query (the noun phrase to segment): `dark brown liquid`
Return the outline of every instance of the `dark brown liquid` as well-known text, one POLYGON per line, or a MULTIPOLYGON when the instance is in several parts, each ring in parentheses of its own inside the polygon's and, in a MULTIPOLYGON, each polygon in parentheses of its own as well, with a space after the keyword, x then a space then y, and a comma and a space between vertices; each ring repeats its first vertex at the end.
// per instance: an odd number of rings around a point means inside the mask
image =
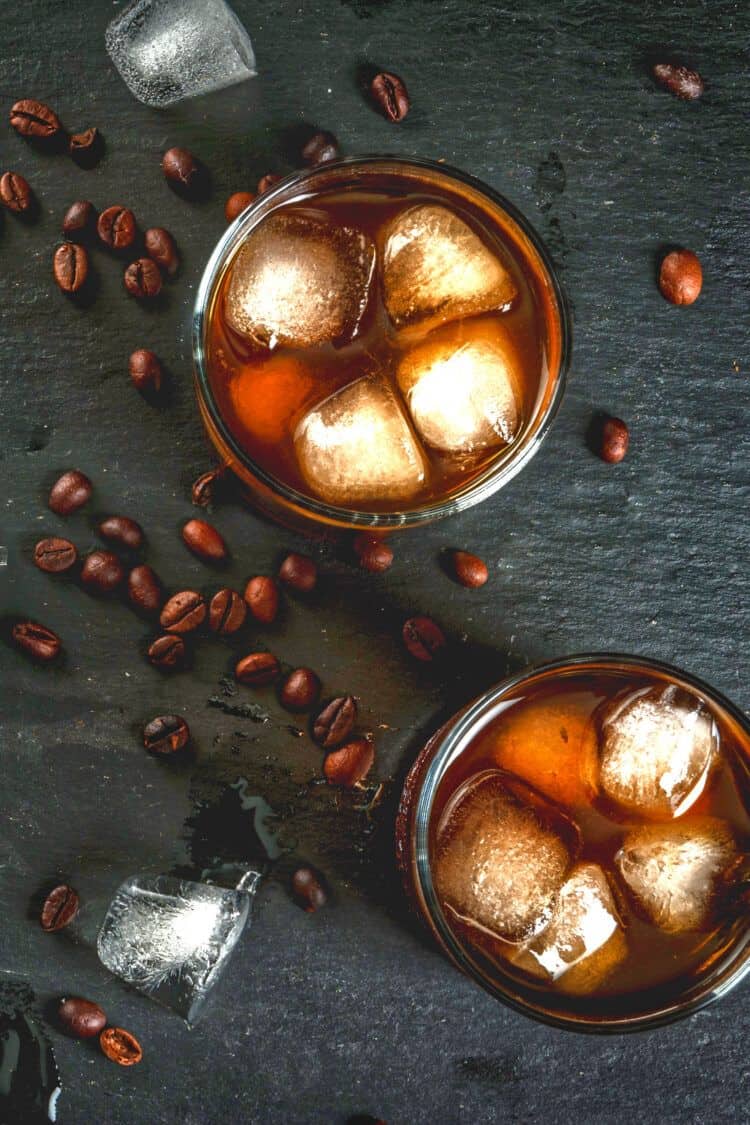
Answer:
MULTIPOLYGON (((595 790, 601 740, 601 717, 607 701, 646 686, 665 686, 665 681, 646 675, 635 677, 616 672, 578 672, 525 685, 510 706, 491 720, 447 771, 441 783, 431 819, 433 856, 451 799, 460 786, 488 770, 504 770, 507 778, 520 777, 536 792, 562 812, 579 829, 580 839, 573 861, 596 863, 606 874, 622 924, 627 953, 587 995, 569 995, 564 973, 556 982, 525 972, 517 966, 519 946, 495 938, 486 930, 465 922, 445 901, 442 908, 461 944, 473 950, 478 964, 490 977, 507 976, 516 990, 551 1011, 592 1018, 626 1016, 668 1005, 691 992, 735 947, 743 927, 744 905, 736 883, 743 875, 741 859, 733 869, 734 875, 719 878, 708 921, 700 929, 671 934, 650 921, 616 869, 615 856, 629 831, 659 822, 619 808, 595 790)), ((742 732, 714 711, 720 737, 718 759, 699 798, 678 820, 661 819, 661 824, 689 824, 695 817, 710 816, 727 823, 734 837, 738 856, 746 855, 750 841, 750 747, 742 732)))

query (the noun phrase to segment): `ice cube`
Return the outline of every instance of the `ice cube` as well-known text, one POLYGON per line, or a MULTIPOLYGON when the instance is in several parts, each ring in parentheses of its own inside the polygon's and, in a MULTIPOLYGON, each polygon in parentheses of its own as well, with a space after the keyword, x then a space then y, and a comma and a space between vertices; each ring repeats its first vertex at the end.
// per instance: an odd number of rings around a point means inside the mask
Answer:
POLYGON ((737 854, 732 834, 727 824, 715 818, 694 816, 669 824, 644 826, 629 832, 614 859, 619 872, 645 914, 661 929, 674 933, 700 929, 708 922, 720 878, 735 860, 737 854))
POLYGON ((627 953, 626 941, 610 886, 602 869, 594 863, 582 863, 575 868, 561 889, 555 910, 547 927, 527 944, 514 960, 519 967, 546 980, 559 982, 559 987, 568 992, 579 994, 592 991, 623 961, 627 953))
POLYGON ((310 488, 329 503, 345 505, 375 501, 394 501, 409 500, 425 482, 426 468, 420 449, 403 416, 394 396, 386 385, 369 376, 363 378, 336 392, 304 416, 297 427, 294 438, 300 469, 310 488))
POLYGON ((459 788, 439 824, 434 870, 439 897, 464 921, 471 923, 506 941, 517 942, 527 939, 543 928, 551 918, 570 863, 569 851, 564 841, 544 824, 534 808, 524 805, 509 787, 506 776, 498 771, 488 771, 459 788))
POLYGON ((259 347, 272 349, 278 345, 304 347, 353 338, 367 301, 375 254, 374 245, 366 234, 353 228, 336 226, 315 211, 299 209, 271 215, 251 232, 234 259, 225 298, 225 316, 230 327, 259 347))
POLYGON ((384 235, 383 276, 384 299, 388 313, 398 327, 416 324, 423 330, 451 320, 509 306, 516 295, 516 287, 508 271, 467 224, 450 210, 438 204, 419 204, 397 214, 387 227, 384 235))
POLYGON ((693 805, 702 792, 717 754, 719 737, 714 719, 698 698, 674 685, 663 688, 642 689, 616 702, 605 713, 602 724, 602 742, 600 780, 602 791, 614 801, 629 811, 651 818, 679 817, 693 805))
POLYGON ((468 454, 511 442, 518 431, 520 418, 520 378, 519 363, 511 338, 501 325, 480 324, 454 326, 434 333, 427 340, 404 355, 398 366, 397 379, 417 431, 427 444, 449 454, 468 454))

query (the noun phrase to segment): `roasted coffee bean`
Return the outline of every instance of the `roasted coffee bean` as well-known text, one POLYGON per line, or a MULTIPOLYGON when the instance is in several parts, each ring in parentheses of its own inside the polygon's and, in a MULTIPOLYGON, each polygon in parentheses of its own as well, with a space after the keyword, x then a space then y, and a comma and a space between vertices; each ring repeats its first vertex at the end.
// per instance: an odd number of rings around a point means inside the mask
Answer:
POLYGON ((139 1063, 143 1056, 142 1048, 136 1038, 126 1030, 115 1027, 107 1027, 100 1033, 99 1040, 102 1052, 112 1061, 122 1066, 130 1066, 139 1063))
POLYGON ((88 255, 83 246, 70 242, 64 242, 56 248, 53 260, 53 276, 59 288, 66 293, 74 293, 79 291, 86 282, 88 275, 88 255))
POLYGON ((606 463, 617 463, 623 460, 627 452, 629 441, 629 431, 625 422, 615 417, 608 417, 604 422, 601 429, 600 456, 606 463))
POLYGON ((128 517, 120 516, 109 516, 100 522, 98 526, 98 533, 105 539, 110 540, 128 549, 135 550, 142 546, 144 538, 142 529, 136 521, 128 517))
POLYGON ((252 687, 266 686, 274 682, 278 676, 280 671, 279 663, 275 656, 267 652, 256 652, 248 655, 240 660, 235 666, 235 678, 240 683, 252 687))
POLYGON ((74 544, 63 538, 52 537, 39 541, 36 545, 34 551, 34 563, 41 570, 48 573, 62 573, 74 566, 77 560, 77 551, 74 544))
POLYGON ((160 293, 162 286, 162 279, 158 266, 149 258, 139 258, 127 267, 124 274, 124 285, 129 294, 139 299, 153 299, 160 293))
POLYGON ((119 559, 113 552, 105 550, 95 550, 84 558, 81 570, 81 581, 88 587, 98 593, 110 593, 119 587, 125 578, 125 571, 119 559))
POLYGON ((394 552, 387 542, 381 538, 368 533, 361 533, 355 538, 354 549, 362 568, 374 573, 382 572, 390 568, 393 562, 394 552))
POLYGON ((282 562, 279 572, 279 577, 285 586, 299 592, 309 592, 315 587, 317 580, 317 568, 313 560, 306 556, 296 553, 290 553, 282 562))
POLYGON ((477 588, 482 586, 487 582, 489 575, 487 566, 479 557, 464 551, 453 551, 451 559, 455 576, 458 582, 466 588, 477 588))
POLYGON ((271 578, 264 576, 256 576, 247 583, 244 593, 244 598, 254 618, 265 625, 273 622, 277 616, 279 605, 279 595, 277 583, 271 578))
POLYGON ((161 164, 163 173, 169 182, 185 190, 189 190, 194 187, 200 176, 200 165, 188 150, 178 147, 173 147, 164 153, 161 164))
POLYGON ((269 173, 263 176, 259 181, 257 187, 257 193, 262 194, 282 179, 281 175, 269 173))
POLYGON ((417 659, 424 662, 429 662, 435 659, 446 645, 446 639, 440 627, 431 619, 425 616, 417 616, 406 621, 403 627, 403 639, 406 647, 410 654, 417 659))
POLYGON ((62 228, 64 234, 69 238, 83 237, 91 228, 94 212, 94 208, 89 200, 75 201, 67 210, 63 219, 62 228))
POLYGON ((162 368, 158 357, 151 351, 147 349, 139 349, 132 353, 129 359, 129 373, 134 386, 142 393, 158 393, 162 385, 162 368))
POLYGON ((79 903, 79 897, 75 889, 65 883, 56 887, 49 893, 42 906, 40 917, 41 928, 47 932, 56 932, 67 926, 73 919, 78 911, 79 903))
POLYGON ((24 177, 14 172, 5 172, 0 178, 0 200, 7 209, 19 214, 28 212, 32 205, 32 194, 30 186, 24 177))
POLYGON ((190 738, 190 732, 189 727, 185 719, 177 715, 165 715, 156 717, 144 726, 143 733, 143 742, 146 749, 152 753, 163 754, 170 754, 178 751, 186 746, 190 738))
POLYGON ((690 305, 698 298, 702 287, 702 268, 697 255, 688 250, 680 249, 667 254, 661 262, 659 277, 659 288, 664 298, 676 305, 690 305))
POLYGON ((344 742, 353 729, 357 715, 357 705, 353 696, 336 697, 320 712, 314 722, 313 729, 313 735, 316 741, 325 749, 331 749, 344 742))
POLYGON ((59 118, 47 105, 33 99, 21 99, 12 106, 10 113, 10 124, 20 135, 40 139, 48 139, 58 133, 62 127, 59 118))
POLYGON ((127 584, 128 597, 133 606, 144 613, 155 613, 160 609, 162 602, 162 591, 161 584, 156 574, 149 565, 141 565, 134 568, 128 573, 127 584))
POLYGON ((53 485, 48 498, 48 506, 55 513, 62 516, 67 516, 80 508, 90 499, 93 490, 91 482, 87 476, 78 470, 70 470, 62 475, 53 485))
POLYGON ((135 240, 136 232, 136 223, 134 214, 131 210, 121 205, 114 205, 105 209, 99 216, 97 223, 97 232, 102 243, 110 249, 118 250, 125 249, 132 245, 135 240))
POLYGON ((383 71, 374 77, 370 87, 372 97, 376 105, 387 119, 393 122, 399 122, 404 119, 410 108, 410 101, 406 87, 402 79, 397 75, 383 71))
POLYGON ((304 711, 311 707, 318 699, 321 688, 321 682, 317 675, 308 668, 299 668, 292 671, 285 679, 280 689, 279 696, 281 704, 291 711, 304 711))
POLYGON ((206 616, 206 602, 199 592, 191 590, 184 590, 172 596, 165 604, 160 615, 160 623, 167 632, 181 634, 193 631, 201 625, 206 616))
POLYGON ((170 669, 178 667, 184 663, 186 652, 184 641, 180 636, 173 634, 158 637, 150 646, 147 653, 150 663, 156 667, 166 669, 170 669))
POLYGON ((685 100, 693 100, 699 98, 704 92, 704 82, 700 74, 683 66, 677 66, 666 63, 653 65, 652 72, 657 82, 664 88, 674 95, 685 100))
POLYGON ((333 751, 326 757, 323 768, 324 775, 329 783, 346 788, 352 788, 364 778, 372 767, 374 760, 374 746, 372 742, 365 739, 356 739, 333 751))
POLYGON ((174 275, 179 265, 179 259, 176 244, 171 234, 164 228, 149 228, 144 234, 144 242, 147 255, 170 276, 174 275))
POLYGON ((79 997, 62 998, 58 1010, 58 1019, 63 1029, 76 1038, 90 1038, 100 1034, 107 1022, 105 1013, 100 1006, 93 1002, 79 997))
POLYGON ((307 165, 312 166, 337 159, 339 154, 338 143, 335 136, 331 133, 326 131, 318 131, 306 142, 301 151, 303 162, 307 165))
POLYGON ((321 878, 313 868, 307 865, 298 867, 292 874, 290 883, 293 896, 296 901, 305 911, 310 913, 314 912, 326 904, 328 897, 321 878))
POLYGON ((217 483, 224 475, 225 471, 224 467, 217 467, 202 474, 196 479, 191 488, 191 500, 194 505, 200 507, 208 507, 214 501, 217 483))
POLYGON ((245 602, 236 591, 226 588, 217 592, 211 599, 209 606, 209 627, 213 632, 223 635, 229 635, 240 629, 246 619, 247 607, 245 602))
POLYGON ((18 622, 12 628, 12 638, 15 644, 34 659, 40 662, 49 662, 56 658, 61 651, 62 643, 59 637, 51 630, 34 622, 18 622))
POLYGON ((233 222, 253 201, 256 197, 254 193, 248 192, 234 192, 227 200, 225 206, 225 217, 228 222, 233 222))
POLYGON ((182 530, 182 536, 183 540, 190 550, 204 561, 221 561, 227 557, 228 551, 226 544, 219 532, 208 522, 198 519, 192 519, 185 524, 182 530))
POLYGON ((73 159, 81 166, 90 167, 96 162, 101 150, 101 139, 97 127, 91 127, 81 132, 71 135, 69 142, 69 152, 73 159))

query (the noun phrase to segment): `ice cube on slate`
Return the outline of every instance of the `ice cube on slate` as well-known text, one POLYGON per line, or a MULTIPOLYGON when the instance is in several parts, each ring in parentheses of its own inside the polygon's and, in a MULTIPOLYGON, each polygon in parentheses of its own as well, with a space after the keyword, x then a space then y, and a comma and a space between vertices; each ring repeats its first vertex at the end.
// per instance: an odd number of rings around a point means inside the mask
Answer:
POLYGON ((390 389, 373 378, 364 377, 336 392, 304 416, 297 427, 294 438, 300 469, 310 488, 328 503, 350 505, 375 501, 408 501, 424 483, 426 471, 422 454, 390 389))
POLYGON ((725 822, 711 817, 689 817, 669 824, 644 826, 629 832, 615 858, 615 863, 624 881, 646 915, 663 930, 674 933, 701 929, 709 920, 718 882, 736 858, 736 850, 731 831, 725 822))
POLYGON ((457 318, 508 307, 516 295, 516 287, 509 273, 468 224, 448 209, 438 204, 421 204, 405 209, 392 219, 385 230, 382 273, 385 305, 390 316, 398 327, 416 324, 425 329, 457 318))
POLYGON ((605 714, 602 724, 602 741, 600 779, 602 791, 624 808, 651 818, 679 817, 693 805, 702 792, 718 750, 719 735, 713 717, 698 698, 674 685, 663 688, 652 688, 639 691, 615 703, 605 714))
POLYGON ((524 805, 506 785, 505 775, 496 771, 487 771, 458 789, 439 826, 434 865, 436 885, 440 898, 463 920, 478 926, 495 936, 510 942, 523 941, 539 932, 551 919, 570 864, 568 848, 561 838, 544 826, 534 809, 524 805))
POLYGON ((352 228, 336 226, 318 213, 298 209, 269 216, 248 237, 234 259, 225 300, 225 316, 230 327, 261 348, 273 348, 279 345, 305 347, 354 337, 367 301, 369 285, 374 266, 375 249, 368 235, 352 228))

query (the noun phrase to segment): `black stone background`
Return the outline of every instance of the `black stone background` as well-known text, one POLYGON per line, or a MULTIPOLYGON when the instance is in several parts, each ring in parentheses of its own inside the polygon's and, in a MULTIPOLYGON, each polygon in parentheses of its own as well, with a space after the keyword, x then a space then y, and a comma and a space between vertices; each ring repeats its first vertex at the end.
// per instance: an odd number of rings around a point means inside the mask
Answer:
POLYGON ((104 30, 119 4, 25 0, 0 15, 0 104, 28 95, 51 102, 71 130, 97 124, 106 136, 107 156, 93 172, 30 148, 6 126, 0 127, 0 163, 27 176, 42 206, 33 226, 0 216, 1 541, 10 553, 0 579, 3 614, 30 614, 61 633, 67 654, 60 666, 41 670, 2 646, 1 979, 25 978, 43 1012, 61 992, 92 997, 145 1045, 144 1062, 130 1071, 114 1067, 94 1047, 51 1032, 64 1082, 58 1120, 68 1123, 340 1122, 365 1111, 390 1122, 604 1121, 748 1121, 747 989, 675 1027, 631 1037, 592 1038, 551 1030, 507 1010, 453 970, 405 915, 388 857, 393 796, 426 731, 510 668, 587 649, 644 653, 686 666, 747 707, 748 473, 748 13, 744 3, 464 2, 457 0, 235 0, 257 50, 261 75, 251 83, 161 112, 135 102, 104 51, 104 30), (305 544, 229 500, 212 514, 233 549, 231 565, 218 575, 187 554, 177 530, 190 515, 189 482, 211 463, 191 390, 190 309, 204 262, 224 227, 223 200, 264 173, 291 170, 299 126, 332 127, 348 155, 377 150, 444 160, 475 173, 520 206, 550 243, 575 309, 576 354, 560 417, 535 460, 501 495, 459 517, 397 540, 395 566, 383 577, 365 576, 334 546, 311 547, 325 576, 314 598, 287 600, 279 622, 258 637, 291 663, 315 666, 329 690, 360 695, 363 725, 377 732, 377 776, 391 787, 372 831, 356 802, 314 785, 322 759, 266 693, 270 722, 259 725, 208 705, 239 646, 205 641, 190 673, 162 678, 142 658, 148 630, 122 603, 94 600, 69 581, 41 574, 29 561, 34 541, 44 534, 70 534, 84 551, 94 546, 93 514, 123 511, 148 530, 147 558, 170 586, 214 587, 272 570, 286 549, 305 544), (195 1030, 108 977, 88 944, 103 901, 121 878, 139 869, 188 871, 252 852, 252 819, 227 786, 241 778, 274 807, 291 854, 261 890, 257 911, 202 1026, 195 1030), (51 260, 65 206, 80 197, 132 205, 142 227, 161 223, 174 232, 183 256, 182 274, 151 310, 124 295, 120 264, 96 251, 97 298, 84 310, 62 297, 51 281, 51 260), (662 249, 677 243, 694 248, 704 261, 705 290, 694 308, 674 309, 657 292, 654 273, 662 249), (455 654, 442 674, 412 665, 398 641, 400 623, 412 610, 435 613, 452 639, 455 654), (189 205, 170 192, 159 170, 160 154, 173 143, 187 146, 207 162, 214 180, 210 201, 189 205), (138 743, 141 722, 164 710, 185 714, 195 732, 194 756, 182 764, 154 760, 138 743), (74 932, 44 935, 30 912, 34 893, 60 876, 79 887, 85 908, 74 932), (404 75, 414 108, 398 128, 377 117, 362 94, 359 78, 373 64, 404 75), (696 64, 708 80, 702 101, 684 104, 653 87, 647 63, 667 53, 696 64), (597 410, 613 411, 632 426, 631 452, 621 467, 606 467, 587 449, 586 432, 597 410), (152 408, 128 384, 127 355, 144 344, 160 353, 171 375, 168 404, 152 408), (285 874, 299 857, 320 865, 333 884, 333 904, 312 917, 288 898, 285 874), (58 473, 74 465, 89 473, 97 488, 90 508, 64 522, 46 510, 46 492, 58 473), (442 549, 465 546, 489 560, 491 581, 477 593, 453 585, 438 564, 442 549))

